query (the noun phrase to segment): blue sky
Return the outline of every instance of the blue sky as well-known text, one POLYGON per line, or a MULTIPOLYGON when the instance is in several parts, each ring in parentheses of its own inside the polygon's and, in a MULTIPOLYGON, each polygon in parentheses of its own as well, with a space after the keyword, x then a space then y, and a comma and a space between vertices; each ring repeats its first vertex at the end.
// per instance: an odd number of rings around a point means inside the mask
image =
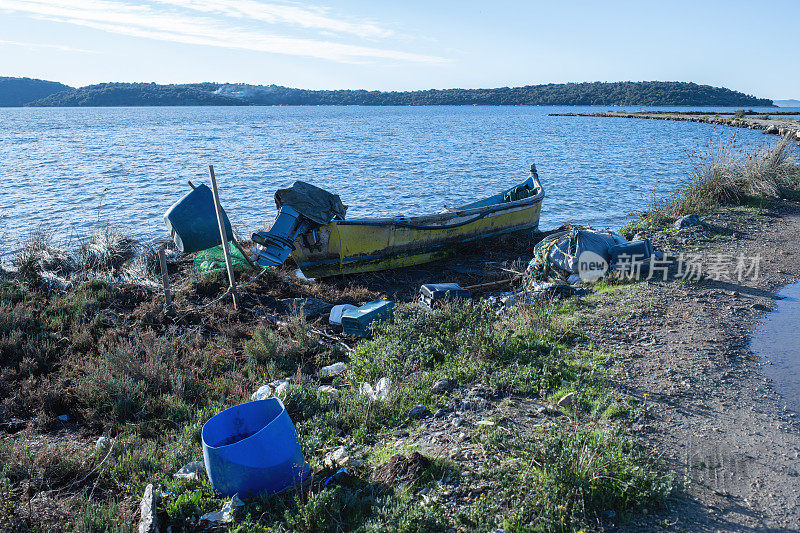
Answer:
POLYGON ((600 2, 582 1, 562 2, 414 0, 393 1, 316 0, 309 2, 267 0, 0 0, 0 75, 25 76, 55 80, 77 86, 107 81, 153 81, 161 83, 209 81, 275 84, 307 88, 422 89, 427 88, 516 86, 551 82, 641 80, 679 80, 724 86, 771 99, 800 98, 800 61, 798 57, 797 25, 800 21, 800 0, 729 1, 600 2))

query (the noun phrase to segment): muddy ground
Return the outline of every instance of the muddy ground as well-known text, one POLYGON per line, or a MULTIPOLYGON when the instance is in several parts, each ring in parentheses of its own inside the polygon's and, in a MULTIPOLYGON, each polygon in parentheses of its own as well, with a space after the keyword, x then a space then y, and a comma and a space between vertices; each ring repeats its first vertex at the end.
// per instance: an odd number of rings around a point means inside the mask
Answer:
POLYGON ((682 237, 679 232, 662 243, 666 249, 685 250, 704 240, 701 249, 713 254, 762 256, 759 279, 723 281, 707 279, 697 283, 655 282, 607 297, 584 328, 594 342, 622 353, 620 384, 632 394, 647 399, 650 416, 642 434, 687 479, 686 492, 664 512, 634 520, 628 527, 685 531, 796 531, 800 529, 800 426, 762 372, 760 358, 748 350, 749 335, 776 302, 778 290, 800 275, 800 204, 785 202, 767 211, 713 216, 711 230, 694 230, 694 237, 682 237))

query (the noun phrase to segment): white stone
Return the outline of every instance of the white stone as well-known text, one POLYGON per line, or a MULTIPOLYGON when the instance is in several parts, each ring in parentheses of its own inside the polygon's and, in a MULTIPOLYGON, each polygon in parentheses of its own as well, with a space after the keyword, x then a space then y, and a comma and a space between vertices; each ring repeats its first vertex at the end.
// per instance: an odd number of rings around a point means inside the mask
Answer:
POLYGON ((258 400, 262 400, 270 398, 272 395, 272 386, 265 384, 260 387, 256 392, 251 395, 251 400, 255 401, 258 400))

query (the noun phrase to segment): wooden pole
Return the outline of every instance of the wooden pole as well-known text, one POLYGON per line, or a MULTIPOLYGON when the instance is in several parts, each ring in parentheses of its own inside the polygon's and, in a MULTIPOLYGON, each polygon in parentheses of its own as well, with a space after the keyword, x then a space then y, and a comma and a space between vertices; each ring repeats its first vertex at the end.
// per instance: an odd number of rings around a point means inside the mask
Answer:
POLYGON ((230 289, 233 301, 234 309, 238 310, 239 306, 238 295, 236 289, 236 284, 233 267, 228 246, 228 239, 223 217, 213 165, 209 165, 209 172, 213 195, 216 213, 225 261, 230 285, 230 289))
POLYGON ((164 248, 163 246, 158 248, 158 253, 164 291, 165 299, 165 312, 168 314, 172 314, 174 310, 173 308, 172 297, 170 287, 169 277, 164 248))

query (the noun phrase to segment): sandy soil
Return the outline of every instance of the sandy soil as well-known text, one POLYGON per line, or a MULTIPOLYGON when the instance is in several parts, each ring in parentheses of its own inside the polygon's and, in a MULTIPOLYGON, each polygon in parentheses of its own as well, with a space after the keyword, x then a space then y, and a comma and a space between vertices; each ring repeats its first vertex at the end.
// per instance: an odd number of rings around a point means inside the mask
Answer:
MULTIPOLYGON (((760 369, 760 359, 748 349, 749 336, 753 328, 775 304, 777 291, 800 275, 800 204, 785 202, 763 214, 715 216, 712 229, 702 230, 710 244, 704 248, 707 252, 763 257, 759 279, 729 282, 706 279, 698 283, 662 282, 641 284, 635 289, 608 294, 587 330, 595 343, 623 352, 621 385, 634 395, 647 400, 650 416, 642 434, 686 480, 685 491, 662 513, 638 518, 626 526, 632 530, 723 531, 800 531, 800 426, 760 369)), ((679 235, 665 246, 681 249, 695 240, 679 235)))

